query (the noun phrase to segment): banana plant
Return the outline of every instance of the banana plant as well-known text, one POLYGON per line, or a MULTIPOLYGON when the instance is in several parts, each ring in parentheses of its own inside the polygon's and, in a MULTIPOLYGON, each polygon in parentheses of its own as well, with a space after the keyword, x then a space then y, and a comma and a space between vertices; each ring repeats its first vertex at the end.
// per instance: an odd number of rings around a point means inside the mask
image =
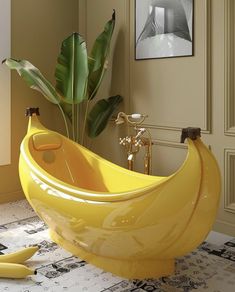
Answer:
POLYGON ((103 99, 99 100, 94 106, 90 112, 87 119, 87 127, 88 135, 90 138, 94 138, 98 136, 105 128, 107 123, 116 107, 117 107, 122 100, 122 97, 119 95, 115 96, 113 96, 108 98, 107 100, 103 99))
POLYGON ((43 75, 36 67, 26 60, 17 60, 10 58, 3 61, 11 70, 16 70, 31 88, 39 91, 49 101, 58 106, 62 114, 65 124, 68 138, 69 136, 69 129, 67 121, 71 122, 72 135, 72 139, 83 144, 85 131, 90 138, 95 138, 103 131, 107 124, 110 117, 122 100, 122 97, 118 95, 106 99, 102 99, 97 102, 91 110, 89 109, 90 101, 94 99, 102 82, 107 69, 108 57, 112 37, 115 25, 115 10, 111 18, 106 24, 103 31, 96 39, 92 48, 90 56, 88 56, 85 40, 78 33, 74 33, 68 37, 62 42, 61 51, 58 57, 55 72, 56 86, 54 87, 43 75), (82 133, 79 133, 79 117, 81 106, 85 102, 85 110, 82 133))
POLYGON ((64 120, 66 129, 67 136, 69 137, 69 132, 65 114, 61 106, 61 99, 60 97, 53 86, 42 74, 36 67, 26 60, 17 60, 9 58, 2 61, 2 63, 4 63, 12 70, 16 70, 19 75, 23 78, 30 87, 31 88, 38 91, 49 101, 54 104, 58 106, 60 110, 64 120))
POLYGON ((60 94, 61 98, 60 104, 66 114, 71 122, 72 126, 72 134, 73 140, 78 141, 78 131, 79 127, 78 122, 79 104, 83 102, 87 97, 87 87, 89 70, 88 67, 88 58, 87 53, 86 44, 83 38, 77 33, 74 33, 62 42, 61 51, 60 55, 58 56, 56 68, 55 72, 56 84, 56 91, 60 94))

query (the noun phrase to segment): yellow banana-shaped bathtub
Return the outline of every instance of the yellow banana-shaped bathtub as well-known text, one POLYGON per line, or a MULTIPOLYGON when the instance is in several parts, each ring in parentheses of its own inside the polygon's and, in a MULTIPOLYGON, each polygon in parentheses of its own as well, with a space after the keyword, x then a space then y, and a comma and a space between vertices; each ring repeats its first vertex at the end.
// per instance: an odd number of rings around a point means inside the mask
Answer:
MULTIPOLYGON (((161 177, 149 176, 130 171, 109 162, 78 144, 55 132, 49 130, 42 126, 35 113, 31 111, 27 135, 22 141, 19 168, 20 178, 24 192, 29 202, 40 217, 49 226, 52 239, 67 250, 87 261, 105 270, 126 278, 146 278, 170 275, 174 272, 174 259, 193 250, 204 240, 211 228, 218 208, 220 189, 220 174, 216 161, 212 154, 201 141, 197 132, 189 130, 192 139, 188 138, 188 154, 184 163, 178 171, 169 177, 161 177)), ((188 135, 186 129, 184 134, 188 135)))

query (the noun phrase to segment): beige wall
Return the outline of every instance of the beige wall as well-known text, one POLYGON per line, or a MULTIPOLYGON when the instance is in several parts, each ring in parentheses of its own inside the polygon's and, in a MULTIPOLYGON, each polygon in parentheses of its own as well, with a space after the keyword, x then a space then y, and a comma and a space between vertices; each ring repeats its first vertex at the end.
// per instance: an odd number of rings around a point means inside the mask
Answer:
MULTIPOLYGON (((1 110, 0 119, 0 135, 1 139, 0 146, 0 165, 4 165, 9 163, 10 159, 10 141, 11 137, 10 128, 10 114, 11 102, 10 104, 11 96, 11 77, 10 79, 11 74, 8 68, 2 65, 0 68, 0 106, 1 110)), ((11 2, 7 0, 2 0, 0 3, 0 60, 4 59, 10 55, 11 45, 11 2)))
MULTIPOLYGON (((194 39, 195 45, 195 56, 179 58, 134 61, 134 0, 118 0, 114 1, 104 0, 95 1, 87 0, 85 9, 87 18, 84 23, 88 44, 91 45, 97 34, 101 29, 104 22, 109 16, 112 9, 116 8, 117 22, 113 42, 112 53, 110 59, 111 66, 98 96, 108 96, 115 92, 123 95, 125 99, 124 109, 128 112, 140 112, 150 115, 146 125, 150 130, 155 144, 153 148, 153 175, 168 175, 177 169, 184 160, 186 153, 186 146, 179 144, 181 127, 194 126, 202 127, 203 133, 202 137, 205 143, 210 146, 219 163, 223 180, 221 203, 214 229, 229 234, 235 235, 235 192, 234 175, 235 147, 234 76, 234 20, 234 9, 233 0, 195 0, 195 35, 194 39), (226 19, 231 30, 225 42, 224 36, 228 30, 224 24, 226 19), (226 64, 230 64, 226 71, 231 75, 225 74, 226 64), (226 54, 226 42, 230 55, 226 54)), ((118 137, 126 134, 119 132, 111 122, 110 125, 103 135, 93 143, 93 149, 104 156, 118 163, 124 163, 125 154, 118 144, 118 137)), ((137 169, 141 169, 143 162, 139 157, 137 169)))
MULTIPOLYGON (((58 53, 59 53, 61 41, 72 32, 77 30, 78 24, 78 0, 42 0, 38 1, 34 0, 12 0, 12 51, 11 56, 18 59, 26 59, 30 61, 37 67, 54 83, 54 70, 58 53)), ((30 89, 16 73, 12 71, 12 82, 11 135, 12 139, 11 144, 11 165, 0 166, 0 202, 8 199, 13 199, 23 195, 21 189, 18 177, 18 168, 19 146, 27 127, 27 118, 24 117, 25 108, 29 106, 39 106, 41 110, 41 119, 49 128, 57 128, 61 127, 62 123, 56 119, 57 110, 38 93, 30 89)))

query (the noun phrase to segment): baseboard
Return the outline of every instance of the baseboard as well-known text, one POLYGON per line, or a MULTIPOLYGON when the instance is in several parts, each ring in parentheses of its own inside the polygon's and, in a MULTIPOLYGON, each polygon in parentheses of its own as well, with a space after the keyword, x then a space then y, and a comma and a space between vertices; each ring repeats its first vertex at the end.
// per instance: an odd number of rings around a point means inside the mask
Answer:
POLYGON ((220 233, 227 234, 227 235, 235 237, 235 224, 232 224, 225 221, 220 220, 216 220, 216 221, 213 227, 213 230, 218 232, 220 233))
POLYGON ((22 191, 23 190, 18 190, 20 191, 17 191, 9 193, 4 194, 0 194, 0 204, 9 203, 7 202, 12 202, 24 199, 25 197, 22 191))

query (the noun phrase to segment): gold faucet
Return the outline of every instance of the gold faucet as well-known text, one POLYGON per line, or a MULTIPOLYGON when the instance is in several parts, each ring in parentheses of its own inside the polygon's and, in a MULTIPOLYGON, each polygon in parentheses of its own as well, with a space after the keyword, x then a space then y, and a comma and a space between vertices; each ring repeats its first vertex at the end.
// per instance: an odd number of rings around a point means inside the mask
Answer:
POLYGON ((136 114, 128 115, 122 112, 120 112, 115 120, 116 124, 120 124, 127 123, 129 127, 128 130, 131 126, 134 130, 136 135, 129 135, 124 138, 119 138, 119 144, 126 148, 128 169, 133 171, 134 165, 134 158, 139 151, 140 151, 141 147, 145 147, 144 166, 144 174, 151 174, 152 145, 152 140, 150 132, 145 128, 141 127, 141 125, 147 117, 146 115, 136 114))

